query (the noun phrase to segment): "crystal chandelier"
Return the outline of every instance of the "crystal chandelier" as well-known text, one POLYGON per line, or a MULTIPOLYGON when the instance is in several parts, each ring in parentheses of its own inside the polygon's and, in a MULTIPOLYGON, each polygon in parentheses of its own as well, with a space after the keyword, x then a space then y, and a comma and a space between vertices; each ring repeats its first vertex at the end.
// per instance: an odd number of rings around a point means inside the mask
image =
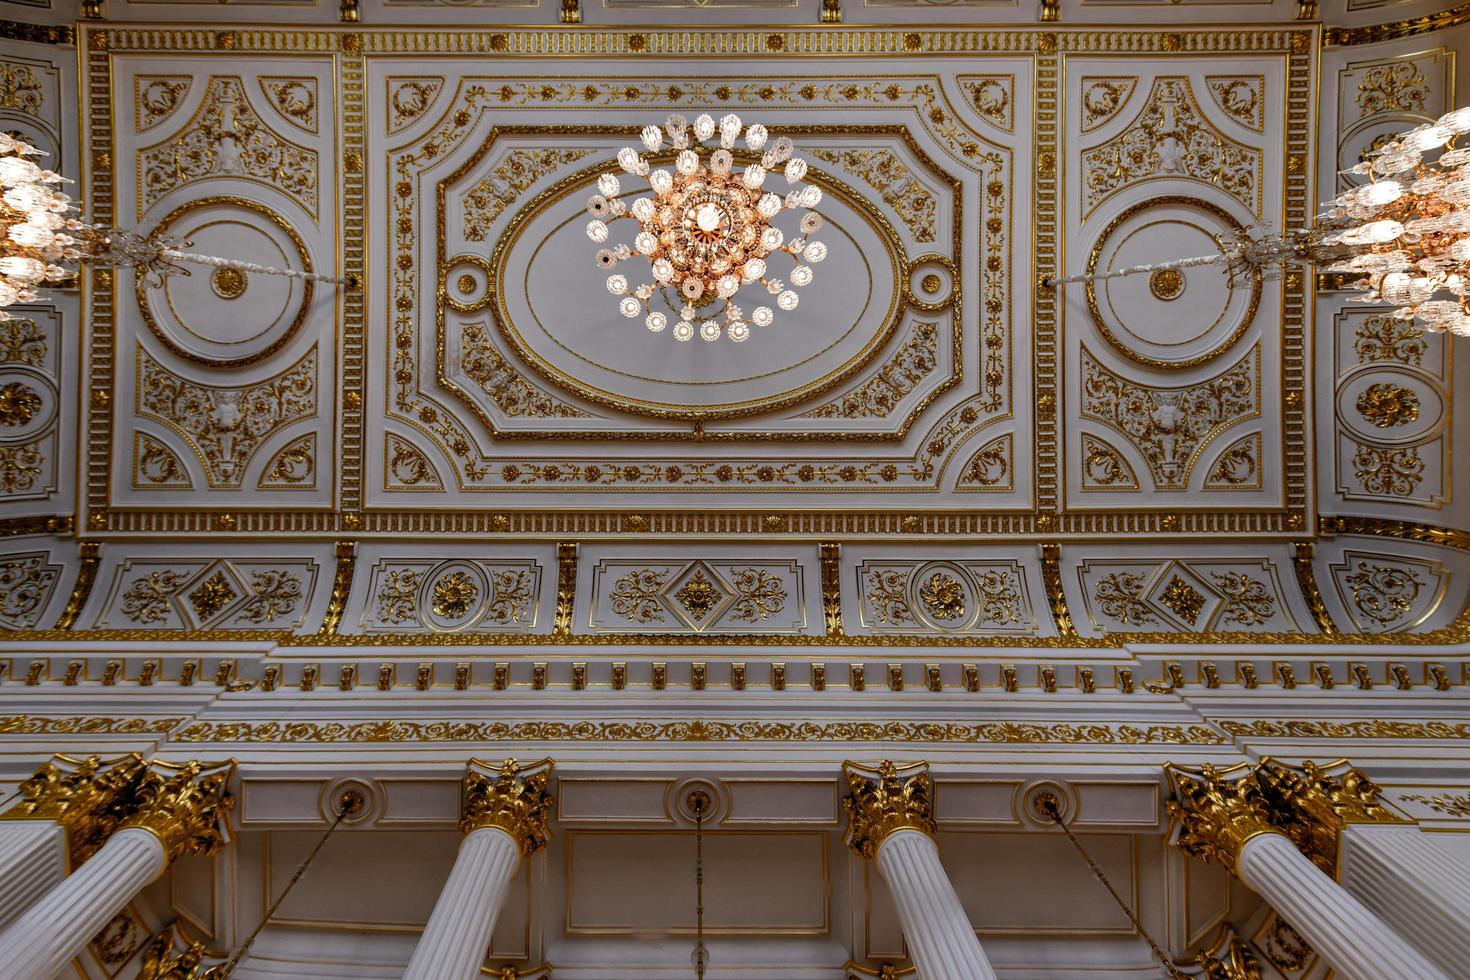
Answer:
POLYGON ((1310 229, 1274 233, 1255 228, 1221 239, 1219 253, 1089 274, 1045 279, 1046 286, 1093 281, 1169 269, 1221 264, 1232 282, 1274 277, 1287 265, 1306 262, 1328 271, 1360 276, 1351 285, 1365 290, 1355 301, 1394 305, 1397 319, 1417 319, 1427 331, 1470 335, 1470 147, 1456 147, 1456 139, 1470 132, 1470 107, 1464 107, 1407 132, 1372 151, 1364 161, 1345 172, 1367 177, 1367 182, 1336 197, 1310 229))
POLYGON ((598 192, 588 200, 588 237, 600 245, 609 239, 611 222, 629 217, 639 225, 631 247, 623 243, 597 251, 597 267, 608 271, 636 255, 649 263, 652 281, 631 287, 626 275, 609 274, 606 289, 619 299, 619 311, 628 318, 643 316, 649 331, 660 332, 670 325, 669 313, 653 308, 655 295, 678 317, 671 332, 677 341, 690 341, 697 330, 704 340, 714 342, 724 335, 736 343, 749 339, 752 324, 761 328, 773 324, 776 314, 768 305, 755 306, 748 315, 734 301, 742 287, 760 285, 783 312, 796 309, 800 298, 795 290, 813 281, 813 265, 826 258, 827 246, 808 237, 788 239, 772 221, 784 211, 804 211, 799 222, 800 235, 809 237, 823 225, 815 209, 823 197, 820 188, 802 182, 809 168, 804 160, 792 156, 793 144, 786 136, 772 140, 762 124, 743 127, 738 115, 726 114, 717 124, 709 114, 699 115, 691 129, 683 115, 669 115, 663 128, 645 125, 640 136, 647 155, 627 146, 617 153, 617 162, 626 174, 646 179, 653 195, 636 199, 630 207, 618 196, 624 191, 619 176, 609 172, 598 177, 598 192), (776 253, 788 254, 794 262, 785 282, 770 275, 769 261, 776 253), (769 175, 780 166, 789 187, 785 197, 764 188, 769 175), (651 168, 650 160, 667 146, 674 153, 673 170, 651 168), (733 153, 742 133, 752 160, 739 169, 733 153), (718 136, 718 149, 703 145, 718 136))
POLYGON ((41 168, 32 158, 43 155, 40 149, 0 132, 0 321, 16 319, 9 306, 38 301, 42 287, 65 280, 71 274, 61 263, 85 263, 134 268, 160 282, 167 275, 188 273, 182 262, 343 284, 346 280, 305 271, 279 268, 184 251, 187 242, 164 236, 144 236, 124 229, 96 227, 71 216, 73 200, 58 188, 69 181, 61 175, 41 168))

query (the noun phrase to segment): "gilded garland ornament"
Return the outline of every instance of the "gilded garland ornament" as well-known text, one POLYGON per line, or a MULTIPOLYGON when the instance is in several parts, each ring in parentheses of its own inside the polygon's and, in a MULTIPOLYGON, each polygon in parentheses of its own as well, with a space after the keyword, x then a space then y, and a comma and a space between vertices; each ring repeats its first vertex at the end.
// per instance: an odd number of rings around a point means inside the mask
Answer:
POLYGON ((669 115, 664 127, 645 125, 640 135, 647 156, 633 147, 622 147, 616 158, 625 174, 646 179, 653 194, 628 204, 618 196, 625 191, 618 175, 606 172, 598 178, 598 193, 589 198, 587 234, 594 243, 606 243, 613 222, 627 217, 639 225, 631 247, 623 242, 596 252, 597 267, 608 271, 636 256, 648 261, 652 280, 633 287, 625 275, 613 272, 606 281, 608 291, 619 298, 619 311, 629 319, 642 316, 649 331, 661 332, 671 324, 670 313, 678 312, 671 331, 676 341, 687 342, 697 333, 708 342, 726 336, 735 343, 749 339, 752 326, 769 327, 777 316, 769 306, 757 305, 747 314, 734 300, 744 287, 762 287, 783 312, 798 308, 798 289, 813 281, 813 266, 827 257, 827 245, 804 237, 790 238, 772 222, 785 211, 804 211, 799 222, 800 236, 810 236, 822 227, 822 219, 814 210, 822 199, 821 189, 801 182, 809 170, 787 137, 770 138, 765 125, 744 126, 738 116, 728 113, 717 122, 704 113, 691 126, 681 114, 669 115), (770 260, 780 252, 795 261, 785 281, 771 275, 770 260), (767 178, 780 167, 789 186, 784 198, 766 187, 767 178), (745 148, 760 159, 738 169, 733 153, 743 134, 745 148), (650 159, 666 149, 675 151, 673 170, 651 168, 650 159), (656 296, 669 311, 654 309, 656 296), (718 136, 718 149, 704 145, 718 136))

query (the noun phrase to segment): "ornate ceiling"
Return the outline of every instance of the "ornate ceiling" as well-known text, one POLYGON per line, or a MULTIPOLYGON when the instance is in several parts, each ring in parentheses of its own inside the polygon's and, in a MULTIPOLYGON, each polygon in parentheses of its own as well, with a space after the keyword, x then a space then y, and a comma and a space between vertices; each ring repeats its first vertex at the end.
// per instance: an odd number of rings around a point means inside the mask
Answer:
MULTIPOLYGON (((1470 556, 1466 458, 1450 451, 1470 400, 1449 339, 1414 332, 1308 272, 1234 289, 1209 269, 1047 291, 1040 278, 1211 249, 1214 235, 1253 224, 1300 227, 1372 141, 1470 101, 1455 64, 1470 45, 1469 13, 1425 0, 1239 3, 567 0, 230 4, 104 0, 104 20, 37 3, 9 3, 0 41, 0 122, 57 156, 96 221, 189 237, 198 250, 353 277, 349 289, 199 271, 157 286, 101 269, 0 329, 0 676, 0 768, 9 780, 58 747, 240 759, 240 845, 208 865, 183 866, 146 898, 216 946, 237 941, 323 824, 323 800, 346 779, 366 785, 372 814, 284 911, 250 977, 327 975, 398 976, 454 847, 455 782, 468 756, 557 756, 560 800, 553 853, 517 882, 490 959, 530 968, 555 949, 560 976, 605 979, 610 950, 655 950, 628 975, 676 975, 689 955, 675 910, 628 902, 627 876, 682 882, 689 821, 668 802, 694 777, 714 784, 722 835, 758 835, 763 846, 711 852, 718 875, 759 853, 782 935, 759 904, 715 910, 731 956, 786 976, 831 979, 842 954, 873 961, 903 953, 891 904, 840 847, 837 768, 843 758, 925 758, 934 762, 946 859, 989 949, 1026 976, 1140 976, 1149 958, 1137 935, 1079 892, 1090 881, 1018 802, 1043 778, 1082 808, 1077 828, 1173 949, 1200 948, 1226 920, 1290 964, 1293 946, 1268 909, 1159 844, 1163 762, 1345 754, 1388 768, 1401 808, 1463 784, 1424 761, 1463 756, 1470 556), (727 110, 792 136, 812 166, 831 251, 798 307, 743 344, 676 343, 618 315, 581 225, 588 188, 646 122, 727 110), (379 860, 411 884, 372 891, 359 869, 379 860)), ((1280 977, 1321 978, 1327 968, 1305 954, 1280 977)))
POLYGON ((1465 604, 1453 502, 1451 345, 1349 304, 1302 273, 1234 288, 1209 269, 1041 290, 1039 277, 1209 250, 1214 236, 1251 224, 1298 227, 1361 147, 1452 104, 1453 50, 1323 62, 1321 30, 1303 22, 1188 30, 1118 26, 997 28, 563 29, 144 27, 82 24, 79 98, 56 48, 20 45, 0 113, 79 174, 94 219, 180 235, 205 251, 353 276, 349 289, 206 270, 157 285, 105 270, 7 330, 8 382, 34 394, 7 424, 3 490, 13 532, 68 526, 77 539, 22 539, 8 568, 32 583, 11 627, 395 636, 855 635, 1072 642, 1131 634, 1377 634, 1447 627, 1465 604), (588 185, 644 122, 711 107, 740 111, 796 138, 824 191, 831 252, 803 306, 746 344, 677 344, 622 320, 607 301, 578 217, 588 185), (711 592, 708 609, 680 601, 691 577, 711 592), (66 136, 74 97, 81 110, 81 146, 66 136))

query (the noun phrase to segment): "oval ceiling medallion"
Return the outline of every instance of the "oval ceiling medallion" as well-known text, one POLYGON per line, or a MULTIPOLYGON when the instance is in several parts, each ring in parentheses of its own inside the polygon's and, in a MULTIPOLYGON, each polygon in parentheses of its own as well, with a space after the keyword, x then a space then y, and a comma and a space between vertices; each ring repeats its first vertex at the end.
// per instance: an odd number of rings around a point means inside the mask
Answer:
MULTIPOLYGON (((159 286, 140 276, 135 289, 140 310, 147 327, 171 352, 190 361, 214 367, 239 367, 259 361, 280 349, 293 337, 310 311, 314 292, 312 281, 269 275, 253 275, 231 269, 193 268, 188 276, 170 276, 159 286)), ((257 202, 217 195, 190 202, 171 212, 160 224, 157 232, 187 240, 191 251, 221 255, 269 266, 312 270, 302 238, 275 212, 257 202)))
MULTIPOLYGON (((1133 361, 1157 368, 1183 368, 1206 363, 1228 350, 1242 335, 1256 315, 1261 295, 1261 283, 1232 287, 1219 266, 1203 266, 1195 268, 1157 270, 1153 273, 1087 283, 1086 290, 1089 311, 1101 335, 1114 350, 1133 361)), ((1136 265, 1158 263, 1185 255, 1209 255, 1219 250, 1217 235, 1242 228, 1225 209, 1204 201, 1181 196, 1167 196, 1142 201, 1125 209, 1105 227, 1088 257, 1087 272, 1092 273, 1136 265)))
MULTIPOLYGON (((513 217, 490 258, 490 281, 500 284, 490 305, 499 333, 513 351, 545 379, 579 397, 631 414, 692 421, 760 414, 802 401, 832 389, 858 370, 886 345, 902 318, 906 258, 897 234, 882 216, 852 188, 813 170, 806 179, 823 190, 824 240, 829 250, 796 310, 781 313, 780 327, 757 328, 749 343, 712 346, 700 340, 677 345, 620 315, 607 301, 606 275, 588 268, 584 200, 605 163, 566 178, 530 202, 513 217)), ((734 303, 751 308, 771 299, 757 286, 748 286, 735 296, 734 303)), ((440 269, 442 289, 452 296, 456 284, 443 278, 465 264, 462 257, 445 260, 440 269)), ((637 194, 623 195, 630 206, 637 194)))

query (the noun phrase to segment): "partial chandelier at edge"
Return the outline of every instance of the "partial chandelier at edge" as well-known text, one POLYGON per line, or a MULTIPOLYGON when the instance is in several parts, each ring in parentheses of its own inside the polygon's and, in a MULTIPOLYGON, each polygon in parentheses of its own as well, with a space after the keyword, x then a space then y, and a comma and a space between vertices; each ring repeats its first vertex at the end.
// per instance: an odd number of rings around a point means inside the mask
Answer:
POLYGON ((800 301, 796 289, 809 285, 814 277, 812 266, 827 257, 827 246, 808 237, 790 238, 772 222, 783 212, 804 211, 799 222, 800 236, 810 236, 823 226, 815 209, 823 198, 819 187, 801 183, 809 168, 804 160, 792 156, 793 144, 787 137, 772 138, 760 123, 744 127, 738 116, 728 113, 716 124, 711 115, 700 115, 691 126, 681 114, 669 115, 663 129, 649 124, 640 133, 646 156, 633 147, 623 147, 616 156, 624 173, 647 179, 653 197, 639 197, 630 207, 618 196, 624 192, 619 176, 607 172, 598 178, 598 193, 589 198, 587 234, 594 243, 606 243, 613 221, 629 217, 640 226, 631 246, 623 243, 597 251, 598 268, 609 270, 637 256, 649 262, 652 281, 630 287, 628 277, 616 272, 607 278, 607 290, 619 299, 619 312, 631 319, 642 315, 649 331, 660 332, 670 325, 669 314, 653 308, 656 295, 679 315, 671 334, 680 342, 691 340, 697 330, 704 340, 714 342, 724 335, 739 343, 751 336, 751 326, 768 327, 775 321, 775 311, 762 304, 747 314, 734 300, 745 286, 764 288, 780 311, 793 311, 800 301), (789 255, 794 262, 784 281, 771 274, 770 260, 777 254, 789 255), (784 197, 764 187, 768 178, 779 166, 789 187, 784 197), (760 159, 738 169, 733 152, 743 133, 745 148, 760 159), (649 160, 667 148, 675 152, 673 170, 651 168, 649 160), (718 135, 718 149, 702 145, 718 135))

